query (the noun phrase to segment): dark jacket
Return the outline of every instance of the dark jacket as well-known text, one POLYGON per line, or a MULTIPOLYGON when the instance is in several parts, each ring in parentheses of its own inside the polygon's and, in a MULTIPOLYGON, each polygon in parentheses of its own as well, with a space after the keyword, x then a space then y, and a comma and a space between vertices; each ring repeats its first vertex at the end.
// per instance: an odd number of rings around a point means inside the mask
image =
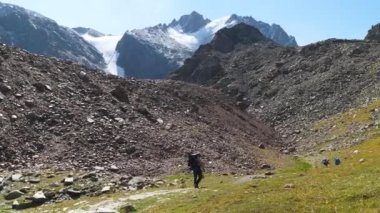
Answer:
POLYGON ((199 156, 200 155, 189 155, 188 161, 188 165, 191 170, 198 171, 202 171, 203 169, 203 164, 200 159, 199 156))

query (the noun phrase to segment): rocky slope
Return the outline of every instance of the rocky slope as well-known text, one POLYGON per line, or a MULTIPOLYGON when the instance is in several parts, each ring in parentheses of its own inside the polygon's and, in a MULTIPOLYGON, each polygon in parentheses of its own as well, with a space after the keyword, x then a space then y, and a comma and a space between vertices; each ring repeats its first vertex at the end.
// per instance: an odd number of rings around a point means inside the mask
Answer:
POLYGON ((32 168, 37 165, 44 167, 67 168, 91 168, 95 166, 109 167, 115 164, 123 173, 134 174, 165 174, 186 168, 184 155, 190 151, 200 151, 207 163, 207 172, 238 171, 249 172, 259 167, 265 160, 255 155, 260 143, 268 148, 280 146, 273 130, 265 126, 261 122, 237 108, 235 102, 212 89, 171 81, 140 81, 124 79, 109 75, 105 75, 72 62, 66 62, 42 57, 1 45, 0 52, 0 159, 2 168, 32 168))
POLYGON ((168 73, 176 69, 183 64, 184 60, 190 57, 195 50, 201 45, 210 42, 217 31, 225 27, 228 28, 240 23, 244 23, 256 27, 263 35, 284 46, 298 46, 294 37, 288 35, 280 26, 275 24, 271 25, 256 20, 251 17, 243 17, 235 15, 227 16, 212 21, 193 11, 191 14, 183 16, 178 20, 174 20, 169 24, 161 24, 143 29, 134 30, 126 32, 118 44, 116 50, 119 54, 117 61, 117 65, 123 69, 121 76, 131 76, 139 78, 160 79, 167 77, 168 73))
POLYGON ((365 38, 367 40, 376 41, 380 41, 380 23, 378 24, 377 24, 371 27, 371 28, 368 32, 365 38))
POLYGON ((76 61, 93 67, 103 68, 105 65, 102 55, 91 45, 70 29, 59 25, 54 21, 39 14, 14 5, 8 4, 0 3, 0 42, 19 47, 31 52, 47 56, 60 58, 60 59, 76 61))
MULTIPOLYGON (((301 133, 303 128, 315 121, 330 116, 359 105, 363 103, 367 103, 379 98, 380 44, 376 42, 355 40, 339 40, 333 39, 316 43, 300 48, 285 48, 270 42, 257 42, 250 45, 236 45, 229 51, 222 51, 213 44, 218 43, 225 44, 229 42, 219 42, 217 36, 213 42, 198 49, 192 58, 187 60, 184 65, 172 75, 172 79, 180 80, 209 86, 219 89, 240 101, 242 106, 247 107, 248 111, 261 115, 263 119, 271 123, 282 132, 283 137, 293 142, 299 140, 297 135, 301 133)), ((234 32, 234 27, 226 31, 234 32)))

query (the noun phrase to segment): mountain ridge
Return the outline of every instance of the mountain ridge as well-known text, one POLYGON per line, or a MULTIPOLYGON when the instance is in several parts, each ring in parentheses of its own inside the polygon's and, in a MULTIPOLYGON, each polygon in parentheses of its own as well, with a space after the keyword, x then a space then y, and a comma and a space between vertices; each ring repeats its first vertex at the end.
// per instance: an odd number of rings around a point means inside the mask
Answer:
POLYGON ((196 12, 193 12, 189 15, 182 16, 179 21, 173 20, 169 25, 165 24, 160 24, 155 26, 142 29, 138 29, 126 32, 117 47, 116 51, 120 53, 117 61, 117 65, 124 69, 124 76, 129 76, 141 78, 165 78, 172 71, 182 65, 185 59, 190 57, 193 52, 201 45, 210 42, 217 31, 225 27, 231 27, 242 22, 256 27, 267 37, 282 45, 289 46, 297 46, 295 39, 287 34, 279 25, 270 25, 263 22, 257 21, 251 17, 241 17, 236 15, 232 15, 213 20, 211 21, 196 12), (146 58, 145 63, 142 68, 141 63, 137 63, 129 57, 127 53, 140 52, 138 56, 142 57, 145 52, 153 57, 146 58), (195 25, 189 24, 188 20, 197 20, 195 25), (132 48, 137 46, 145 51, 143 51, 132 48), (157 67, 157 62, 164 65, 157 67), (185 25, 185 30, 181 25, 185 25), (188 30, 186 26, 191 26, 188 30))
POLYGON ((312 141, 303 139, 303 135, 318 135, 323 133, 312 132, 310 124, 319 120, 359 106, 368 103, 377 99, 380 86, 379 79, 380 44, 376 41, 330 39, 302 47, 298 49, 283 47, 272 42, 259 42, 248 45, 236 45, 229 51, 220 51, 211 45, 207 45, 198 49, 190 59, 186 60, 184 65, 171 75, 171 79, 179 80, 211 87, 219 90, 240 102, 241 107, 254 114, 274 126, 277 131, 291 144, 298 144, 299 149, 312 146, 312 141))
POLYGON ((69 28, 58 25, 55 21, 40 14, 15 5, 0 3, 0 42, 4 43, 28 50, 30 52, 63 59, 76 61, 87 65, 99 68, 103 68, 105 64, 101 55, 96 48, 89 44, 72 30, 69 28))

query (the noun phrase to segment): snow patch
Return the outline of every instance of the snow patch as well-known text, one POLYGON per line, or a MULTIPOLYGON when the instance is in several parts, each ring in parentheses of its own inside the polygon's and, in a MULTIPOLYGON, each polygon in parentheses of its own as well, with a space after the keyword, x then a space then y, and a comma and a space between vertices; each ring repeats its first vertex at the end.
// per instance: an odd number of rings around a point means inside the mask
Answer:
POLYGON ((85 34, 81 36, 88 42, 94 46, 97 50, 103 54, 103 57, 107 65, 106 72, 110 73, 114 75, 118 75, 118 68, 116 64, 118 54, 116 50, 117 43, 121 40, 122 36, 118 35, 110 35, 99 37, 94 37, 88 34, 85 34))
POLYGON ((190 49, 194 50, 199 47, 199 42, 197 38, 193 35, 184 33, 179 30, 173 28, 169 28, 168 30, 169 36, 179 43, 189 48, 190 49))

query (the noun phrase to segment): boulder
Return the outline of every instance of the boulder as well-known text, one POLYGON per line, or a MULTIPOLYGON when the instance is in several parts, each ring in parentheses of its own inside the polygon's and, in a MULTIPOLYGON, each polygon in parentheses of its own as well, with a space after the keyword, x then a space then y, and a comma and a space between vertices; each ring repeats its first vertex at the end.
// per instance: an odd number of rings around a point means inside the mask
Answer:
POLYGON ((116 166, 115 165, 111 165, 109 170, 113 172, 115 172, 119 171, 119 168, 116 166))
POLYGON ((146 178, 139 176, 135 176, 137 177, 133 177, 128 183, 128 186, 132 188, 141 189, 144 187, 146 180, 146 178))
POLYGON ((94 212, 99 213, 116 213, 118 212, 112 209, 104 208, 99 208, 94 212))
POLYGON ((267 176, 275 175, 274 174, 274 172, 270 171, 269 171, 264 174, 267 176))
POLYGON ((72 177, 66 177, 64 180, 64 184, 65 186, 72 185, 74 182, 74 178, 72 177))
POLYGON ((266 164, 262 164, 260 167, 260 169, 269 169, 272 167, 270 165, 266 164))
POLYGON ((5 93, 3 94, 9 93, 12 89, 9 85, 1 84, 0 87, 0 92, 5 93))
POLYGON ((49 200, 54 198, 56 194, 54 191, 48 189, 44 189, 43 192, 46 198, 49 199, 49 200))
POLYGON ((261 149, 265 149, 265 145, 262 143, 260 143, 258 147, 261 149))
POLYGON ((11 121, 16 121, 18 118, 16 115, 11 115, 11 121))
POLYGON ((137 210, 133 205, 127 204, 125 205, 123 205, 119 210, 120 213, 128 213, 137 211, 137 210))
POLYGON ((21 188, 20 191, 24 193, 28 193, 31 189, 31 187, 29 186, 25 186, 21 188))
POLYGON ((101 193, 107 193, 111 191, 111 186, 106 186, 101 189, 101 193))
POLYGON ((35 193, 32 198, 32 202, 35 203, 44 203, 48 200, 47 199, 43 191, 39 191, 35 193))
POLYGON ((82 191, 72 189, 68 189, 70 190, 67 190, 67 194, 72 197, 79 197, 82 193, 82 191))
POLYGON ((112 96, 113 96, 118 100, 121 102, 129 103, 129 98, 127 92, 123 87, 119 85, 115 89, 111 91, 112 96))
POLYGON ((36 184, 40 183, 41 180, 38 178, 33 178, 29 180, 29 183, 36 184))
POLYGON ((23 194, 24 196, 24 193, 18 190, 13 190, 15 191, 12 191, 4 196, 5 199, 7 200, 11 200, 16 199, 22 196, 23 194))
POLYGON ((5 97, 0 91, 0 102, 4 100, 5 98, 5 97))
POLYGON ((21 175, 23 174, 15 174, 11 176, 11 181, 16 182, 21 181, 23 176, 21 175))

